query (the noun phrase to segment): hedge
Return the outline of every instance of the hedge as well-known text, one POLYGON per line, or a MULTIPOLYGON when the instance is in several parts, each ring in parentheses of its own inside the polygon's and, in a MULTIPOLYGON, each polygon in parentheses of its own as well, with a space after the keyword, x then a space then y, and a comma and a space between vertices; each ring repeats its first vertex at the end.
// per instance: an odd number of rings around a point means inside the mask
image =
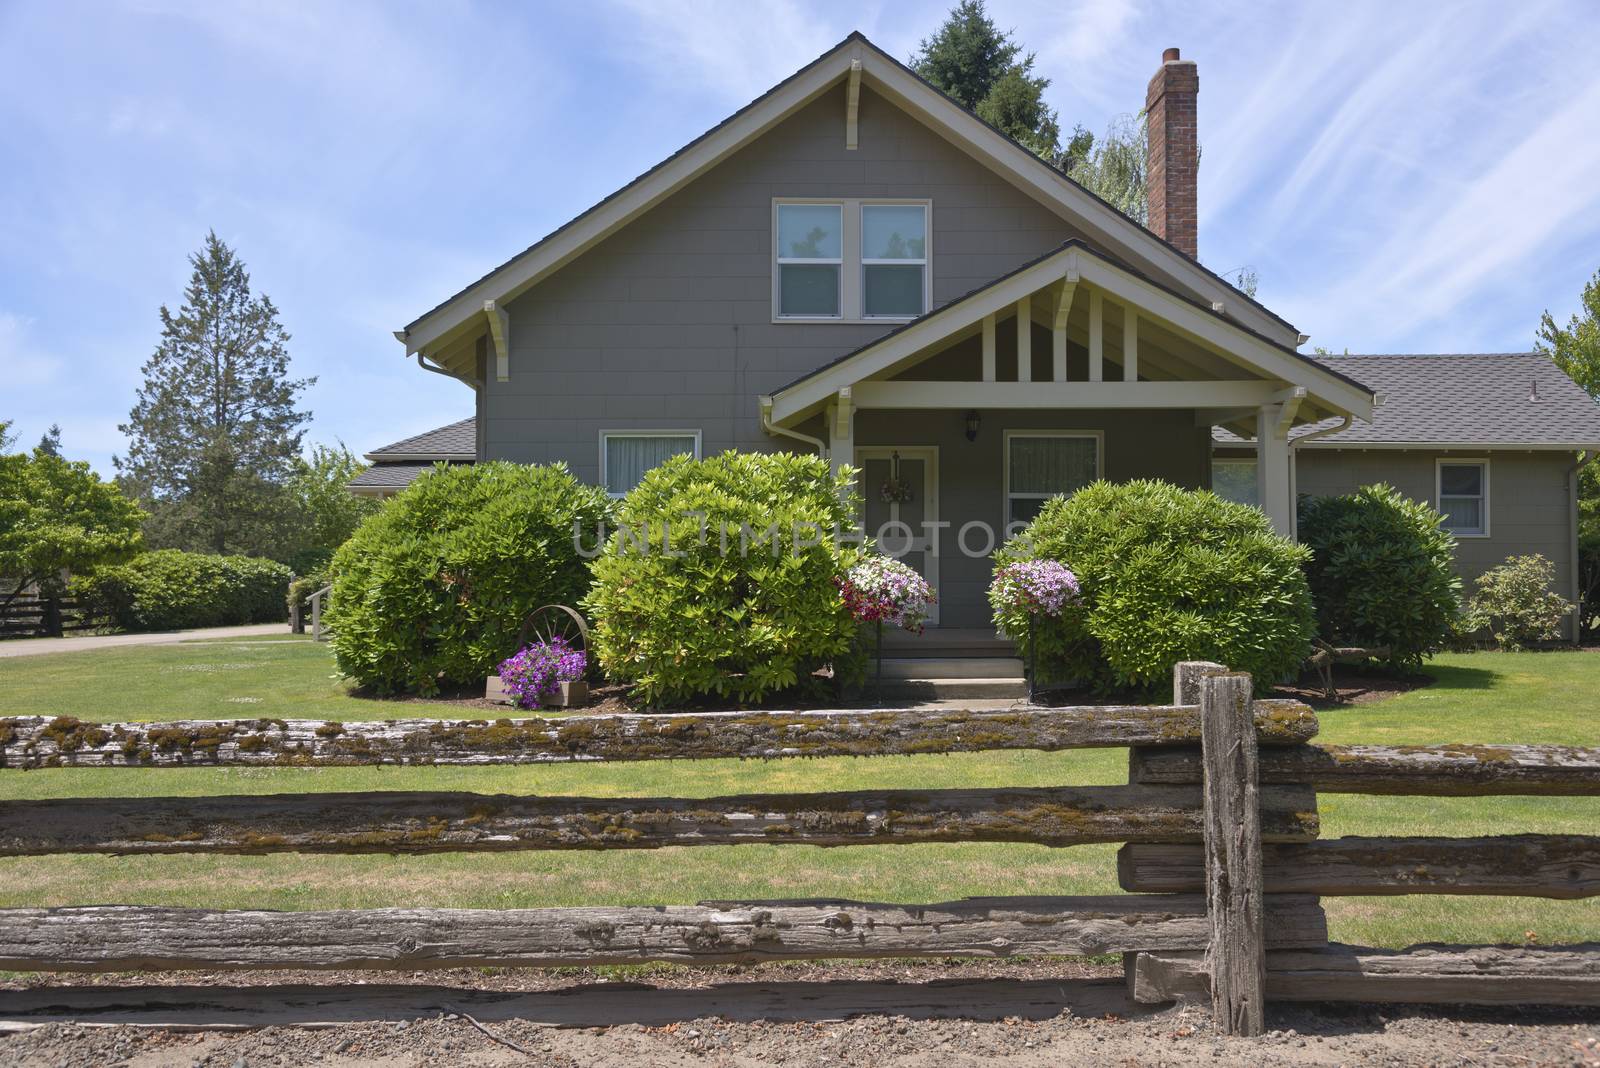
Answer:
POLYGON ((224 556, 169 549, 146 552, 125 563, 98 569, 94 574, 74 579, 73 590, 91 619, 129 631, 157 631, 284 621, 287 617, 286 594, 291 575, 289 567, 271 560, 240 556, 224 556))

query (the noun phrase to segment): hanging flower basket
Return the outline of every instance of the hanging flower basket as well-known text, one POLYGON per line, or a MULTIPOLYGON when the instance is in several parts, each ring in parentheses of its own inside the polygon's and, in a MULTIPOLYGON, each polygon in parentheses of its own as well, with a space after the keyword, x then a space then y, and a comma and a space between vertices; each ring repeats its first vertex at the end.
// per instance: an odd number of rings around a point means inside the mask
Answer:
POLYGON ((912 568, 894 559, 874 555, 852 568, 838 583, 845 603, 854 618, 863 623, 887 623, 917 633, 922 633, 930 606, 937 601, 934 592, 924 578, 912 568))

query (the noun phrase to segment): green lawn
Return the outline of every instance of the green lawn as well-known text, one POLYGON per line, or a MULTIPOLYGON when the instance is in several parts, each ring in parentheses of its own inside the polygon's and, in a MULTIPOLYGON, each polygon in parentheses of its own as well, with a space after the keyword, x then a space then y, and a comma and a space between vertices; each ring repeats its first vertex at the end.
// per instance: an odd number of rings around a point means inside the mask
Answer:
MULTIPOLYGON (((492 907, 596 903, 668 903, 732 897, 847 897, 914 902, 973 895, 1116 892, 1113 846, 1060 849, 1003 844, 851 847, 751 846, 594 853, 451 854, 420 857, 53 857, 0 860, 0 905, 118 903, 294 908, 412 905, 492 907)), ((441 789, 558 794, 708 796, 723 793, 893 787, 932 788, 990 785, 1108 784, 1126 781, 1122 750, 760 762, 723 761, 503 768, 218 769, 0 772, 0 800, 77 795, 115 796, 380 789, 441 789)), ((189 644, 0 660, 0 714, 68 714, 91 720, 288 716, 353 720, 429 714, 460 715, 457 706, 354 698, 335 674, 327 648, 303 641, 259 645, 189 644)), ((1438 684, 1381 702, 1322 713, 1322 740, 1336 742, 1548 742, 1600 745, 1600 656, 1579 653, 1446 655, 1431 666, 1438 684)), ((1379 945, 1437 941, 1600 941, 1600 903, 1418 896, 1327 901, 1335 939, 1379 945)), ((1323 834, 1593 833, 1600 824, 1600 798, 1393 799, 1322 795, 1323 834)))

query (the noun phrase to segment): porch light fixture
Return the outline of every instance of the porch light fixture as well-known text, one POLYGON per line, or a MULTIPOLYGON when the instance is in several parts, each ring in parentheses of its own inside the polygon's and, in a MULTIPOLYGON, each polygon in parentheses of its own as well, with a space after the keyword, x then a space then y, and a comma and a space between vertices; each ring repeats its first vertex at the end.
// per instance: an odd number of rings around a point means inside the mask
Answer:
POLYGON ((978 410, 969 410, 965 418, 965 428, 966 437, 969 442, 975 442, 977 438, 981 422, 978 410))

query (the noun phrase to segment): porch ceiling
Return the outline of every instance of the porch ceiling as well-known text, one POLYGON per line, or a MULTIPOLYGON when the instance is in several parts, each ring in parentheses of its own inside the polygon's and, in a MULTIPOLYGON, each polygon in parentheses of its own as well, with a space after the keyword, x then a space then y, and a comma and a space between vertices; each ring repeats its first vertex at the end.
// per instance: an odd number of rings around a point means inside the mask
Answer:
POLYGON ((1239 425, 1260 406, 1293 397, 1299 401, 1294 421, 1309 422, 1335 415, 1370 419, 1374 395, 1363 386, 1225 320, 1217 310, 1202 307, 1155 284, 1076 241, 1071 242, 987 286, 923 316, 774 393, 770 398, 772 422, 788 427, 820 411, 847 389, 855 408, 1195 408, 1208 423, 1239 425), (960 346, 982 354, 965 373, 924 375, 918 368, 960 346), (1036 331, 1014 329, 1024 318, 1050 338, 1045 353, 1037 354, 1036 331), (1087 373, 1069 378, 1069 367, 1087 357, 1087 373), (1004 351, 996 340, 1001 333, 1008 335, 1004 351), (1048 378, 1034 371, 1049 365, 1048 378))

